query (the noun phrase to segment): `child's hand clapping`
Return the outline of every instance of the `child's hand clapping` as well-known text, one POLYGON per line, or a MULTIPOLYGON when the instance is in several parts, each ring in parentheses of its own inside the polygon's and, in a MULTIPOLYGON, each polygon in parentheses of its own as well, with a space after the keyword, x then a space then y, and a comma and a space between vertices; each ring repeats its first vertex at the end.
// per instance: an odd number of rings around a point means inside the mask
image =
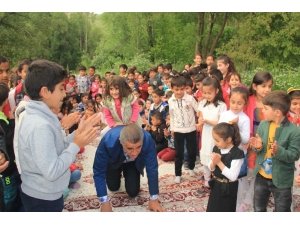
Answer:
POLYGON ((69 129, 71 127, 75 124, 79 122, 81 116, 79 112, 75 112, 70 114, 66 116, 64 116, 61 120, 61 126, 65 129, 69 129))
POLYGON ((217 165, 221 160, 221 155, 217 153, 213 152, 211 155, 211 159, 213 163, 213 164, 217 165))
POLYGON ((278 145, 276 139, 272 145, 272 147, 271 154, 274 155, 277 153, 278 149, 278 145))
POLYGON ((257 149, 261 149, 263 145, 263 143, 261 137, 257 134, 256 133, 256 137, 251 137, 250 140, 250 145, 255 148, 257 149))

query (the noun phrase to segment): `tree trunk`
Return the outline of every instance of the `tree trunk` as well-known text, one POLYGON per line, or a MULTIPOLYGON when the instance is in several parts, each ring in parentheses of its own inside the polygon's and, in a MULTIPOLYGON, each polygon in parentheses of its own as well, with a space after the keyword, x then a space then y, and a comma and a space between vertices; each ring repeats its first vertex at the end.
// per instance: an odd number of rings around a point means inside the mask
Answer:
POLYGON ((209 54, 213 54, 213 53, 215 49, 219 39, 220 39, 221 36, 227 21, 228 16, 228 12, 225 12, 224 15, 222 24, 220 29, 211 47, 209 54))
MULTIPOLYGON (((154 47, 153 36, 153 28, 150 20, 148 20, 147 28, 148 36, 148 44, 150 48, 150 49, 154 47)), ((150 61, 154 63, 154 58, 153 54, 151 54, 150 59, 150 61)))
POLYGON ((201 54, 202 46, 202 38, 204 30, 204 14, 206 13, 202 12, 198 12, 197 15, 198 15, 197 32, 196 41, 196 45, 195 54, 201 54))
POLYGON ((207 55, 208 50, 211 36, 213 27, 215 22, 216 13, 210 13, 210 25, 207 37, 206 44, 204 47, 204 53, 203 57, 206 57, 207 55))

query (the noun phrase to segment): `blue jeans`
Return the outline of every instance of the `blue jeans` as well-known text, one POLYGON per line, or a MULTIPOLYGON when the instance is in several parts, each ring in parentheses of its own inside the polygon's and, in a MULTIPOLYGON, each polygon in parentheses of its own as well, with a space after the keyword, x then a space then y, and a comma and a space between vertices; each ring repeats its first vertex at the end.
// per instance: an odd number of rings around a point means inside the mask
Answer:
POLYGON ((270 194, 272 193, 274 197, 275 207, 275 212, 290 212, 291 210, 292 198, 292 189, 290 188, 278 188, 273 184, 272 179, 268 179, 263 177, 258 173, 255 180, 254 189, 254 211, 257 212, 266 212, 266 208, 269 200, 270 194))
POLYGON ((53 201, 47 200, 38 199, 27 195, 21 190, 21 196, 24 207, 26 212, 62 212, 64 205, 63 195, 58 199, 53 201))
POLYGON ((69 183, 72 183, 78 181, 81 177, 81 171, 79 170, 75 170, 71 172, 70 180, 69 183))

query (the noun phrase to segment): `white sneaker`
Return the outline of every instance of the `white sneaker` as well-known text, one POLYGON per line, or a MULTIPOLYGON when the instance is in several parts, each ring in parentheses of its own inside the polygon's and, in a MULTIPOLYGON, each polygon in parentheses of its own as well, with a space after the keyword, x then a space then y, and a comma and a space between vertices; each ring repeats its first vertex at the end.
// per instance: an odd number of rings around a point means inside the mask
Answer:
POLYGON ((180 183, 181 179, 181 176, 176 176, 174 180, 175 183, 180 183))
POLYGON ((195 174, 194 170, 189 170, 190 174, 190 176, 194 177, 195 175, 195 174))

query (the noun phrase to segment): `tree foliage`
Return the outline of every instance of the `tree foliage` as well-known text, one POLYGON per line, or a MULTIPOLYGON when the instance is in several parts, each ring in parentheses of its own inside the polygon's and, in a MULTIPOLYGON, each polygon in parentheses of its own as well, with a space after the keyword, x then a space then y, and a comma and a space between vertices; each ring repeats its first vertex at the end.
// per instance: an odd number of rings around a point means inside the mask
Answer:
POLYGON ((81 64, 87 66, 94 65, 100 71, 113 70, 118 70, 119 64, 124 63, 130 65, 139 65, 139 70, 147 70, 150 65, 169 62, 173 64, 174 68, 181 69, 185 63, 192 63, 194 54, 199 53, 203 55, 212 54, 218 56, 225 53, 230 55, 234 60, 237 66, 241 71, 258 67, 297 67, 300 54, 300 35, 298 23, 300 17, 300 13, 282 13, 278 12, 270 13, 255 13, 177 12, 135 12, 127 13, 123 12, 95 14, 78 12, 74 13, 50 12, 46 13, 0 12, 0 54, 6 56, 14 66, 21 59, 26 57, 35 58, 45 58, 56 62, 74 71, 81 64))

